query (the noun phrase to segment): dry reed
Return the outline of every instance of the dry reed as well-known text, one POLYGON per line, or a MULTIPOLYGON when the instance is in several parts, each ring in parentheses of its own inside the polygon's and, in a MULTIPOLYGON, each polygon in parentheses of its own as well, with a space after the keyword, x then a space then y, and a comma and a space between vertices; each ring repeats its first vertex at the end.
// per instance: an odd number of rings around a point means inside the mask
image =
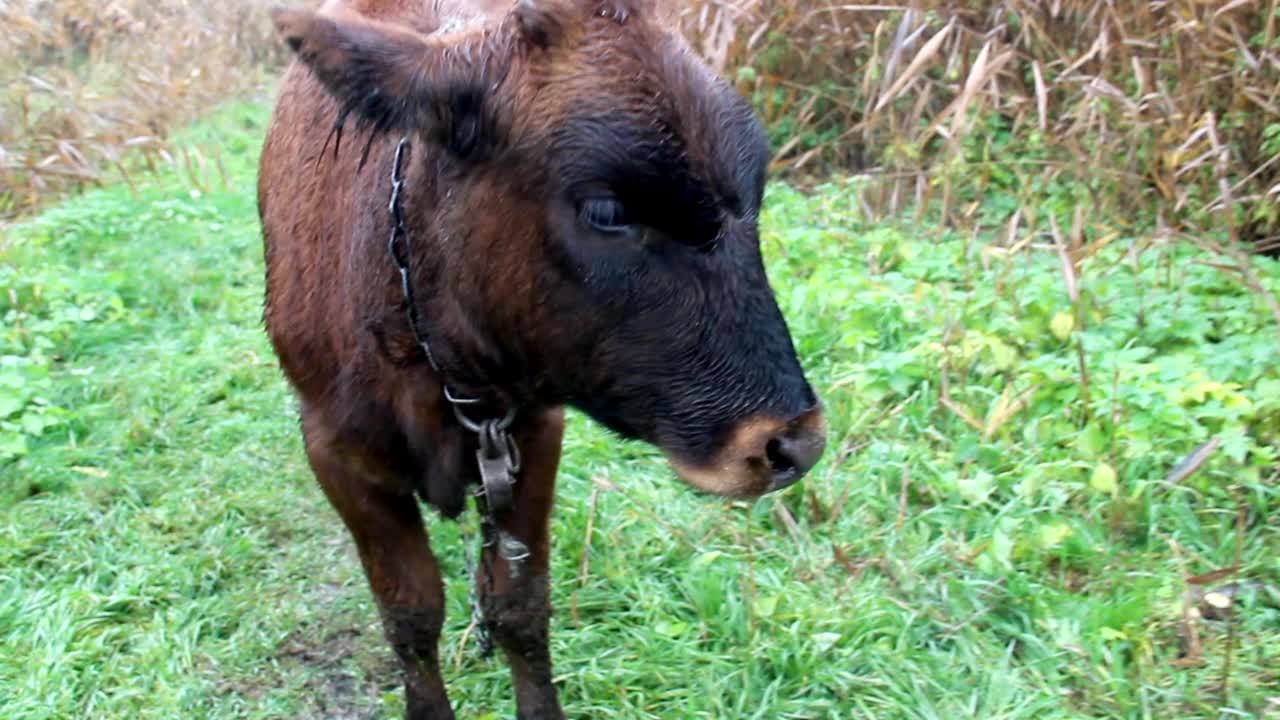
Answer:
MULTIPOLYGON (((951 224, 998 223, 1007 228, 1010 245, 1060 224, 1072 255, 1111 239, 1094 221, 1154 217, 1168 231, 1226 230, 1230 240, 1248 239, 1263 249, 1280 247, 1280 0, 1175 0, 1119 4, 1100 0, 1025 0, 848 4, 833 0, 700 0, 675 9, 698 50, 757 104, 776 137, 776 169, 795 175, 855 172, 871 176, 860 201, 873 214, 934 207, 951 224), (994 208, 986 200, 1003 196, 1015 200, 994 208)), ((284 57, 264 12, 267 0, 192 3, 181 0, 10 0, 1 6, 0 92, 0 217, 34 207, 40 200, 127 173, 131 157, 149 163, 169 159, 165 138, 170 129, 261 82, 284 57)))
POLYGON ((172 161, 165 138, 172 129, 193 120, 224 99, 239 96, 265 79, 271 65, 283 56, 265 15, 266 0, 227 0, 207 4, 180 0, 6 0, 0 4, 0 89, 0 218, 29 210, 42 202, 86 186, 128 178, 129 167, 172 161))
POLYGON ((933 205, 949 223, 971 224, 984 209, 983 196, 994 190, 1019 199, 996 214, 1011 227, 1047 229, 1053 199, 1063 206, 1057 220, 1074 224, 1071 241, 1098 241, 1092 220, 1150 217, 1171 230, 1222 230, 1265 249, 1280 249, 1280 4, 1275 0, 1175 0, 1123 3, 1094 0, 1025 0, 848 4, 833 0, 705 0, 683 12, 685 26, 701 50, 755 99, 779 135, 778 167, 793 172, 853 171, 873 174, 864 206, 883 215, 933 205))

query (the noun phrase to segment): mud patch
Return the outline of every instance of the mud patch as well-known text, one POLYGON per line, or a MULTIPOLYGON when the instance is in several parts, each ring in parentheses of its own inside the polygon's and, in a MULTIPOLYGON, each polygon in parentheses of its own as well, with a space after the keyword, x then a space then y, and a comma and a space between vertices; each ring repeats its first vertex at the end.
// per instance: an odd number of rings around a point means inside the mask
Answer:
POLYGON ((372 720, 379 717, 382 694, 400 687, 401 677, 399 668, 377 629, 335 625, 322 630, 318 628, 302 628, 291 634, 281 645, 275 657, 282 670, 302 679, 300 704, 305 710, 304 717, 323 718, 330 720, 372 720))

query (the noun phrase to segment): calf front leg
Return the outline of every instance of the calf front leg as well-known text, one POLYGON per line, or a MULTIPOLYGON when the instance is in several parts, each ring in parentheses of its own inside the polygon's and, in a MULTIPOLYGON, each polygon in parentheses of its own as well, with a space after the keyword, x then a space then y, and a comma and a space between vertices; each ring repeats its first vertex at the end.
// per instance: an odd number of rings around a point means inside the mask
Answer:
POLYGON ((487 558, 478 577, 486 626, 495 642, 503 651, 511 668, 519 720, 560 720, 564 718, 552 680, 552 669, 549 648, 550 591, 548 578, 549 556, 549 517, 554 501, 555 479, 559 463, 564 423, 562 410, 557 409, 531 419, 513 430, 523 459, 511 507, 495 516, 497 529, 522 543, 528 550, 528 556, 520 560, 508 560, 495 544, 485 550, 487 558))
POLYGON ((429 541, 415 496, 391 492, 379 484, 377 478, 344 464, 320 430, 304 422, 308 456, 318 481, 353 537, 373 595, 379 608, 386 637, 402 664, 405 678, 407 720, 453 720, 454 716, 440 672, 438 657, 438 642, 444 618, 444 595, 440 568, 429 546, 429 541))

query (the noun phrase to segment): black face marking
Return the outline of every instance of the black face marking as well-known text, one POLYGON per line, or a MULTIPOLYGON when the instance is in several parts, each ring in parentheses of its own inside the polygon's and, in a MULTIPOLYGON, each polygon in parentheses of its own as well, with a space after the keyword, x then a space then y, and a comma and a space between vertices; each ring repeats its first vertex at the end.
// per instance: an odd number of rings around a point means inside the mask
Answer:
POLYGON ((681 66, 682 56, 653 74, 665 84, 662 94, 635 85, 610 96, 590 98, 574 106, 575 114, 553 127, 547 146, 547 168, 554 185, 551 201, 549 257, 575 292, 564 296, 564 312, 593 318, 581 326, 583 371, 568 390, 570 402, 622 436, 655 441, 683 458, 708 459, 738 420, 758 412, 789 418, 817 402, 801 371, 784 321, 773 298, 759 253, 756 219, 763 196, 769 152, 768 140, 750 105, 726 84, 681 66), (620 213, 626 218, 626 231, 601 232, 602 218, 620 213), (623 209, 593 204, 599 196, 617 200, 623 209))
POLYGON ((693 175, 682 143, 670 130, 622 113, 581 115, 564 122, 552 135, 551 149, 556 174, 567 201, 577 204, 606 190, 620 202, 630 223, 651 227, 680 242, 699 247, 711 243, 719 232, 722 219, 720 204, 708 185, 693 175))

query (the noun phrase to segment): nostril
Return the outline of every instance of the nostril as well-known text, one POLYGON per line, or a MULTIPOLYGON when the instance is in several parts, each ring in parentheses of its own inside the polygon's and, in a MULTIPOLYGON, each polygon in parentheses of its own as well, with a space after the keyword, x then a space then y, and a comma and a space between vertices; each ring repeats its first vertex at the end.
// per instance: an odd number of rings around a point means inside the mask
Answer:
POLYGON ((787 427, 767 440, 764 449, 771 476, 771 486, 774 490, 783 488, 795 483, 807 473, 819 460, 825 447, 825 422, 820 412, 816 409, 805 413, 789 423, 787 427))
POLYGON ((796 463, 793 457, 786 452, 786 445, 781 438, 775 437, 769 440, 766 445, 766 456, 770 469, 775 476, 788 473, 796 472, 796 463))
POLYGON ((771 476, 771 489, 775 490, 787 487, 799 480, 807 469, 800 466, 800 461, 796 458, 794 443, 786 437, 774 437, 767 442, 765 452, 771 476))

